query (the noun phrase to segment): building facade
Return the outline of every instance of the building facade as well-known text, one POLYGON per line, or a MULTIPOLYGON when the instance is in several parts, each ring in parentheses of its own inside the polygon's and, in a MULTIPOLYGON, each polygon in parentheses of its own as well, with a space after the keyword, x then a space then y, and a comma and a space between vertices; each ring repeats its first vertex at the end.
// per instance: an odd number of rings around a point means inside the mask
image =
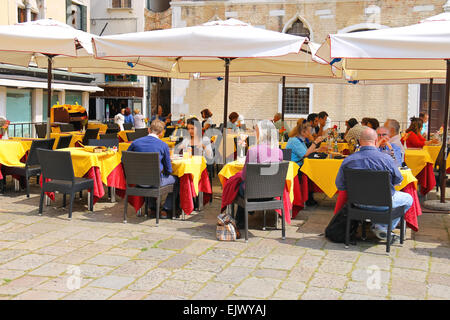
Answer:
MULTIPOLYGON (((34 136, 35 132, 32 123, 46 122, 47 118, 47 70, 33 67, 27 68, 0 64, 0 115, 5 117, 12 122, 9 132, 9 136, 34 136)), ((66 23, 78 29, 89 31, 89 26, 87 22, 89 18, 89 0, 1 0, 0 5, 0 25, 6 25, 46 18, 66 23)), ((63 70, 54 70, 52 104, 81 104, 88 110, 89 104, 89 93, 99 89, 90 83, 95 79, 89 75, 69 73, 63 70)))
MULTIPOLYGON (((90 119, 96 119, 102 121, 112 119, 123 108, 129 107, 132 110, 139 109, 145 117, 149 114, 147 107, 148 83, 146 76, 140 76, 120 74, 95 74, 95 83, 105 91, 91 94, 90 103, 90 119)), ((145 9, 147 5, 147 0, 91 0, 91 17, 90 21, 91 33, 98 35, 107 35, 138 32, 144 31, 145 27, 145 9)))
MULTIPOLYGON (((410 25, 418 22, 422 19, 443 12, 446 0, 427 1, 423 0, 331 0, 327 1, 315 0, 243 0, 197 1, 171 0, 169 10, 156 14, 149 12, 146 17, 146 29, 151 30, 160 28, 194 26, 216 19, 236 18, 259 28, 306 36, 313 42, 322 43, 330 33, 344 33, 410 25), (171 15, 171 23, 164 18, 171 15)), ((327 111, 333 122, 340 124, 341 130, 345 129, 344 122, 350 118, 375 117, 382 123, 388 118, 398 119, 405 127, 410 117, 417 114, 422 107, 427 88, 418 84, 408 85, 339 85, 305 83, 288 84, 286 99, 287 113, 286 118, 294 120, 312 112, 327 111)), ((224 88, 223 81, 219 80, 171 80, 171 109, 175 119, 180 113, 200 116, 200 111, 206 107, 213 111, 213 119, 216 124, 223 121, 223 98, 224 88)), ((229 112, 236 111, 247 119, 271 119, 276 112, 281 111, 281 84, 267 83, 244 84, 230 83, 229 96, 229 112)))

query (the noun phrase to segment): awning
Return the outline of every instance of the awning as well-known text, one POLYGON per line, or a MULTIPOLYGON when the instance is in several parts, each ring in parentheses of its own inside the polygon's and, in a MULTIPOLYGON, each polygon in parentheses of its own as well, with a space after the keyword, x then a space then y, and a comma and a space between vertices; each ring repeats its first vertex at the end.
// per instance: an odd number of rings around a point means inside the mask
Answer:
MULTIPOLYGON (((27 81, 7 79, 0 79, 0 86, 16 87, 29 88, 36 88, 47 89, 47 83, 45 82, 31 81, 27 81)), ((91 92, 104 91, 102 88, 95 86, 69 84, 53 83, 51 88, 54 90, 63 90, 82 91, 91 92)))

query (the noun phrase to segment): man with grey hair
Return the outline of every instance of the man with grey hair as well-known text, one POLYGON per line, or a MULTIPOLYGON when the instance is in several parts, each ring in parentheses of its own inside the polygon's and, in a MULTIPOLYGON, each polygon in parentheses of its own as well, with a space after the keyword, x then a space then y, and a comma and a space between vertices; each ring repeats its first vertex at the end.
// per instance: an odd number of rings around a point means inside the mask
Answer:
MULTIPOLYGON (((344 169, 348 168, 355 169, 363 169, 379 171, 389 171, 391 178, 391 184, 392 206, 394 208, 405 206, 404 214, 409 210, 413 202, 413 198, 407 193, 395 190, 394 186, 400 184, 403 179, 398 167, 390 156, 384 153, 380 152, 376 146, 377 140, 377 133, 371 128, 367 127, 361 132, 360 139, 359 138, 361 147, 360 151, 348 156, 343 162, 340 168, 335 182, 338 190, 342 191, 346 190, 346 183, 344 173, 344 169)), ((387 236, 387 224, 372 224, 371 229, 379 239, 386 240, 387 236)), ((392 221, 392 230, 394 230, 400 221, 400 217, 392 221)), ((364 206, 369 209, 383 211, 387 208, 370 206, 364 206)), ((395 242, 398 238, 394 233, 391 238, 391 243, 395 242)))
MULTIPOLYGON (((165 126, 163 122, 159 120, 155 120, 151 122, 149 130, 149 135, 135 140, 130 146, 127 151, 142 152, 154 152, 159 153, 160 164, 161 186, 164 186, 174 184, 174 193, 178 195, 178 178, 171 175, 173 171, 172 168, 169 148, 167 144, 161 140, 165 126)), ((172 198, 175 194, 170 193, 167 197, 160 215, 160 218, 165 219, 167 218, 167 212, 176 209, 172 207, 172 198)), ((150 201, 150 208, 153 214, 156 208, 155 199, 151 198, 150 201)), ((143 187, 152 187, 150 186, 140 186, 143 187)))
POLYGON ((390 143, 399 146, 401 150, 403 155, 404 155, 405 151, 403 146, 401 142, 401 138, 399 133, 400 131, 400 124, 397 120, 393 119, 387 119, 385 123, 384 122, 384 127, 388 128, 389 130, 390 143))

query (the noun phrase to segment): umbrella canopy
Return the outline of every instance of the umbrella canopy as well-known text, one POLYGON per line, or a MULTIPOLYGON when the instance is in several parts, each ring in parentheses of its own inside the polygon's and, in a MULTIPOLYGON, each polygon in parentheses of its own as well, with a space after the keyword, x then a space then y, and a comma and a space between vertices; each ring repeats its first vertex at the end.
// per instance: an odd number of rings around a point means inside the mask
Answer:
POLYGON ((403 27, 393 28, 346 34, 337 34, 329 35, 326 41, 315 54, 332 65, 338 62, 338 66, 343 68, 346 75, 350 74, 353 78, 361 78, 361 73, 384 70, 388 70, 398 77, 407 77, 408 73, 424 78, 421 74, 426 73, 431 77, 437 75, 441 78, 446 77, 446 91, 444 125, 444 137, 441 151, 444 155, 439 166, 441 171, 441 202, 445 202, 445 182, 446 178, 445 169, 445 163, 447 156, 447 142, 449 107, 450 73, 450 27, 449 14, 445 13, 421 21, 421 23, 403 27))

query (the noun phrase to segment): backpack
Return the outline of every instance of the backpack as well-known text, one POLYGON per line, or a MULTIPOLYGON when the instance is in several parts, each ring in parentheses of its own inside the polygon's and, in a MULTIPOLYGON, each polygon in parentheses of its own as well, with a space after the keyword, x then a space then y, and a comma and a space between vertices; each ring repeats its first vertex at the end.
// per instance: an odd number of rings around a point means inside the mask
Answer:
POLYGON ((236 225, 235 221, 231 216, 226 213, 223 213, 219 214, 217 218, 218 218, 216 230, 216 234, 217 240, 222 241, 235 241, 235 240, 240 238, 240 233, 236 225))
MULTIPOLYGON (((346 222, 348 210, 347 203, 331 220, 325 230, 325 237, 331 241, 337 243, 345 243, 345 236, 346 222)), ((359 225, 359 221, 352 221, 350 225, 350 239, 354 239, 357 230, 359 225)))

